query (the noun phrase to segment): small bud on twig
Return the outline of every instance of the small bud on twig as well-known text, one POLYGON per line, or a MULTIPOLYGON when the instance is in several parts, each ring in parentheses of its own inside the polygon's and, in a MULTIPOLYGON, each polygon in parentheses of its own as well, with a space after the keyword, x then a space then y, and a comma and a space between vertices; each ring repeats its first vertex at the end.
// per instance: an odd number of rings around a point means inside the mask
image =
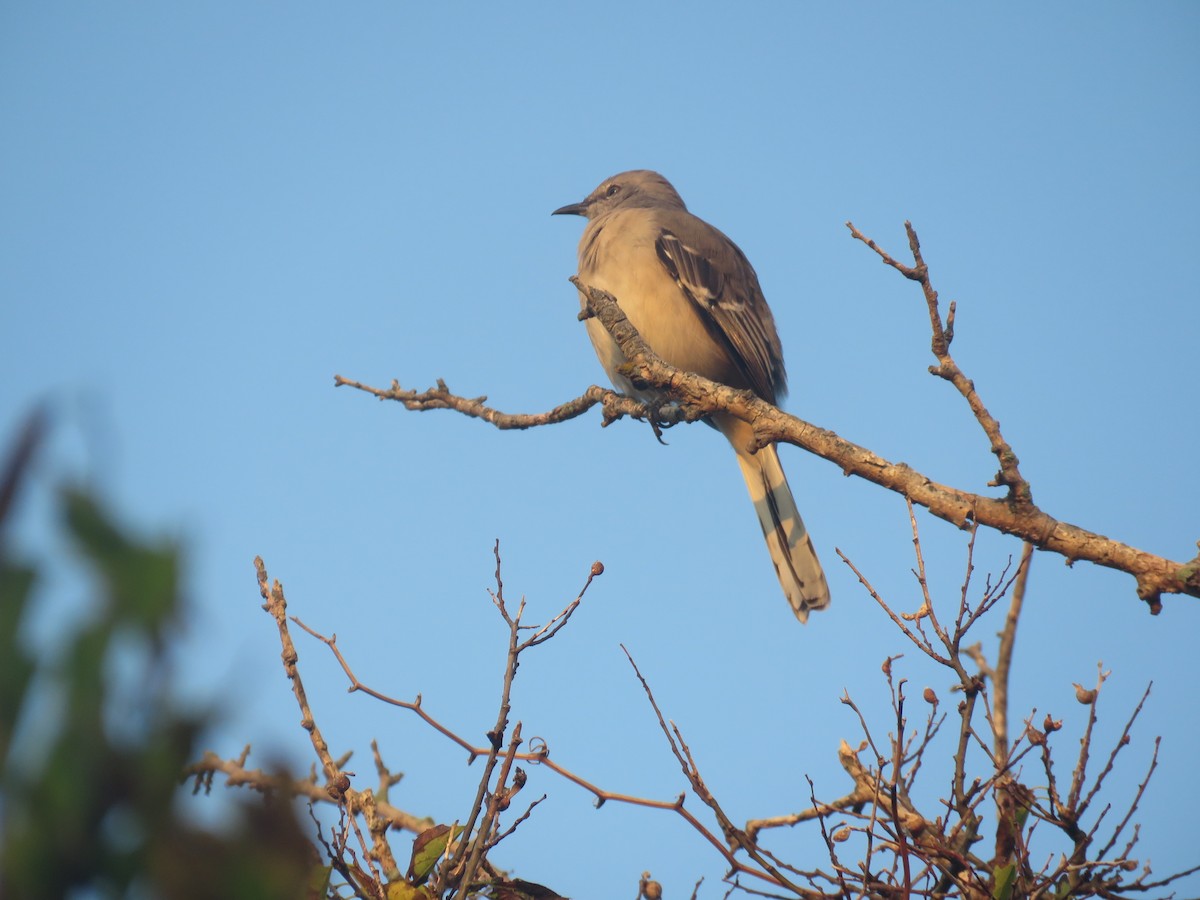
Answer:
POLYGON ((644 871, 639 883, 639 900, 661 900, 662 896, 662 887, 660 883, 651 879, 651 873, 648 871, 644 871))
POLYGON ((350 788, 351 784, 349 777, 343 772, 339 772, 337 776, 327 784, 326 791, 330 797, 336 800, 340 800, 350 788))

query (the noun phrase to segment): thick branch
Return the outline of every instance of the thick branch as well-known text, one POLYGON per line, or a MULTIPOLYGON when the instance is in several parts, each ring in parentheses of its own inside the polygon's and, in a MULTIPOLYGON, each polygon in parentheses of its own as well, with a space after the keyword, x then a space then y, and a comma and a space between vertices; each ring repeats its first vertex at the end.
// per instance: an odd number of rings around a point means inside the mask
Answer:
MULTIPOLYGON (((605 424, 623 415, 677 421, 695 419, 716 412, 729 412, 753 425, 758 446, 779 442, 795 445, 838 465, 846 476, 855 475, 901 495, 963 529, 973 522, 1019 538, 1039 549, 1063 556, 1070 565, 1080 559, 1128 573, 1136 578, 1138 595, 1156 615, 1161 609, 1161 594, 1174 593, 1200 597, 1200 555, 1185 565, 1138 549, 1050 516, 1033 503, 1031 492, 1018 471, 1016 455, 999 433, 999 426, 983 406, 972 384, 950 360, 947 349, 953 336, 953 309, 943 327, 923 260, 914 270, 903 266, 860 235, 888 263, 925 287, 934 333, 934 351, 940 362, 932 371, 956 385, 981 424, 1001 465, 996 482, 1008 486, 1009 496, 1000 500, 943 485, 902 463, 894 463, 829 431, 787 414, 749 392, 736 390, 668 365, 647 346, 611 295, 572 279, 587 298, 588 310, 613 336, 628 361, 622 370, 635 384, 656 388, 682 405, 683 413, 666 406, 654 410, 594 385, 582 396, 542 414, 510 415, 486 406, 483 399, 452 396, 440 380, 437 389, 425 392, 405 391, 394 381, 390 390, 376 389, 336 376, 336 384, 356 387, 383 399, 394 399, 415 410, 446 408, 488 421, 500 428, 528 428, 576 417, 598 403, 604 406, 605 424)), ((910 226, 910 243, 920 251, 910 226)))

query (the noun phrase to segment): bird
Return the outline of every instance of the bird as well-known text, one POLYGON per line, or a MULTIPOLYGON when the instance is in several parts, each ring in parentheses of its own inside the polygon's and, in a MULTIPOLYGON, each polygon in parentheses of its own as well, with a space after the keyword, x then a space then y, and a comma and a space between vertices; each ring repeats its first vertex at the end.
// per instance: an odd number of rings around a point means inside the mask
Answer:
MULTIPOLYGON (((580 215, 587 220, 578 250, 578 278, 582 284, 614 295, 626 316, 654 352, 671 365, 734 388, 748 390, 774 406, 786 395, 787 381, 781 342, 754 269, 741 249, 721 231, 689 212, 680 195, 665 177, 651 170, 632 170, 607 178, 582 201, 557 208, 551 215, 580 215)), ((728 413, 715 413, 708 419, 731 443, 753 503, 779 581, 796 618, 805 623, 810 612, 826 608, 831 601, 827 581, 790 489, 774 443, 754 450, 753 426, 728 413)), ((596 353, 612 384, 621 392, 645 402, 660 402, 664 399, 651 390, 638 389, 619 369, 627 361, 614 340, 595 317, 588 317, 585 326, 596 353)), ((586 312, 587 299, 581 290, 581 304, 586 312)))

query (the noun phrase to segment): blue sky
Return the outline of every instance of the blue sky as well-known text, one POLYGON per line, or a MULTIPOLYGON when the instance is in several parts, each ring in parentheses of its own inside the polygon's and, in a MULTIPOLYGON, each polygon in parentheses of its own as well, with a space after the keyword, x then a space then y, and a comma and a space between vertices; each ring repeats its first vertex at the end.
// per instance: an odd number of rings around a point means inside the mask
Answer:
MULTIPOLYGON (((510 411, 546 410, 603 378, 579 322, 570 276, 582 223, 548 215, 624 168, 656 168, 753 260, 779 326, 790 373, 789 411, 945 483, 981 492, 996 468, 982 434, 953 390, 929 376, 928 323, 920 293, 847 236, 846 219, 899 255, 906 218, 915 224, 943 301, 958 301, 957 357, 1002 425, 1045 512, 1178 561, 1193 556, 1200 537, 1196 350, 1200 321, 1194 262, 1200 239, 1200 7, 1188 3, 890 7, 841 4, 537 5, 49 3, 6 3, 0 21, 0 429, 7 435, 34 401, 49 400, 57 426, 20 520, 28 553, 53 559, 49 496, 63 479, 89 480, 139 529, 185 540, 194 616, 179 641, 188 698, 218 702, 228 713, 208 745, 227 756, 252 741, 262 763, 280 753, 307 767, 310 758, 253 578, 256 553, 285 584, 294 614, 338 639, 362 679, 395 696, 418 694, 446 724, 480 739, 494 718, 506 634, 490 603, 493 540, 500 538, 509 596, 527 596, 531 621, 551 616, 578 591, 594 558, 608 566, 570 627, 521 666, 513 714, 566 765, 609 789, 669 799, 685 787, 617 645, 628 645, 735 821, 807 806, 807 774, 828 799, 848 790, 835 749, 859 730, 839 698, 845 689, 886 732, 884 657, 905 651, 897 672, 943 693, 948 680, 915 655, 835 556, 838 546, 900 607, 918 605, 904 502, 793 448, 781 455, 831 582, 834 607, 799 627, 780 594, 731 453, 709 428, 674 429, 665 448, 635 423, 600 430, 598 416, 528 433, 505 433, 449 413, 412 414, 332 384, 334 373, 380 385, 428 386, 437 378, 510 411)), ((1200 799, 1193 763, 1200 722, 1190 666, 1200 619, 1196 600, 1171 598, 1158 619, 1143 612, 1127 575, 1037 556, 1018 642, 1013 708, 1066 718, 1059 768, 1066 769, 1082 717, 1072 686, 1111 668, 1099 730, 1111 741, 1148 682, 1155 683, 1144 718, 1111 779, 1115 807, 1129 798, 1161 733, 1160 768, 1141 806, 1142 848, 1160 876, 1200 861, 1185 822, 1200 799)), ((583 792, 535 769, 527 793, 551 795, 496 860, 574 897, 631 895, 644 868, 680 897, 704 874, 705 896, 720 897, 721 862, 680 821, 611 803, 596 812, 583 792)), ((445 822, 466 814, 477 772, 417 720, 353 695, 319 645, 300 643, 302 671, 334 752, 354 748, 366 773, 371 738, 406 776, 394 801, 445 822)), ((921 516, 929 567, 943 604, 956 601, 966 536, 921 516)), ((79 586, 65 575, 49 580, 34 645, 52 644, 79 586)), ((774 838, 774 849, 804 864, 823 859, 819 834, 800 828, 774 838)), ((1020 552, 1015 540, 981 534, 974 561, 980 578, 1020 552)))

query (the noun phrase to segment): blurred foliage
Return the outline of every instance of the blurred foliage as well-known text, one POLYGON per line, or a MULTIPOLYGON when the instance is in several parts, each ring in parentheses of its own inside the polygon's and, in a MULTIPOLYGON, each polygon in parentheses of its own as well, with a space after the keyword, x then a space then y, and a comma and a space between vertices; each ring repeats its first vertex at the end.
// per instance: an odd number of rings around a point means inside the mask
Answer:
POLYGON ((62 624, 60 646, 52 655, 33 653, 21 639, 23 624, 32 617, 41 571, 12 555, 9 534, 15 499, 28 476, 45 424, 42 415, 33 415, 18 436, 0 474, 0 895, 10 900, 56 897, 82 892, 89 896, 297 898, 324 894, 317 857, 288 802, 269 799, 240 804, 221 833, 201 832, 172 806, 184 765, 194 754, 203 719, 173 709, 172 663, 166 649, 168 638, 179 631, 187 612, 180 585, 181 551, 173 543, 135 538, 88 492, 65 488, 58 497, 60 525, 78 554, 54 561, 53 566, 82 567, 89 577, 87 614, 62 624))

